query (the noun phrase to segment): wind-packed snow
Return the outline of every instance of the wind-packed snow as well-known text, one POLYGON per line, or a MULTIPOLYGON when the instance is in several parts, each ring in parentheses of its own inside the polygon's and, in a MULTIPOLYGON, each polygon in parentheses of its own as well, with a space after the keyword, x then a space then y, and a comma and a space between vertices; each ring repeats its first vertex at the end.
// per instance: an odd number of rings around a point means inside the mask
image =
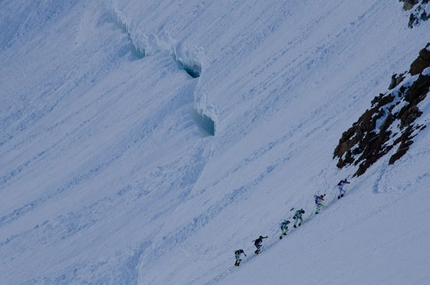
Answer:
MULTIPOLYGON (((410 30, 407 26, 409 16, 399 1, 286 0, 282 1, 196 0, 30 1, 0 1, 0 284, 430 284, 429 233, 430 136, 428 127, 419 133, 407 153, 393 165, 388 165, 389 154, 376 163, 362 176, 352 179, 353 167, 338 170, 332 156, 341 135, 369 107, 372 99, 387 90, 392 74, 406 71, 430 38, 428 21, 410 30), (301 208, 305 210, 303 225, 279 240, 279 223, 301 208), (325 209, 316 217, 313 195, 327 193, 325 209), (350 180, 345 197, 337 201, 337 182, 347 176, 350 180), (247 254, 239 268, 234 266, 234 251, 241 247, 247 254), (252 242, 260 235, 268 235, 258 257, 252 242)), ((430 110, 426 99, 419 106, 423 113, 416 123, 428 126, 430 110)))

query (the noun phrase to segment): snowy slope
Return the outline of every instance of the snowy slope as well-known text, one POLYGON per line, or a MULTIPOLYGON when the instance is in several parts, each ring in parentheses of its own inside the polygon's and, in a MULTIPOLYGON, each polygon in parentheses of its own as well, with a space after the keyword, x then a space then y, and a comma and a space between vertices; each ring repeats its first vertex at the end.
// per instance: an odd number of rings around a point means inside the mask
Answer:
MULTIPOLYGON (((408 16, 400 3, 393 1, 250 1, 110 1, 42 1, 33 3, 18 1, 0 1, 0 86, 0 194, 0 284, 273 284, 277 283, 314 284, 428 284, 430 280, 427 237, 430 233, 427 223, 429 195, 426 190, 430 179, 428 143, 430 139, 428 129, 421 132, 407 154, 390 167, 384 159, 373 165, 365 175, 351 181, 346 198, 337 201, 336 182, 352 173, 353 169, 338 170, 331 155, 341 135, 369 105, 373 97, 387 89, 392 74, 405 71, 429 40, 428 22, 412 29, 407 28, 408 16), (278 225, 281 220, 292 216, 291 208, 306 209, 305 223, 280 242, 278 225), (312 195, 327 192, 329 207, 315 217, 312 195), (259 257, 254 255, 252 241, 261 234, 269 236, 259 257), (239 268, 234 267, 234 249, 243 248, 248 255, 239 268), (200 113, 215 123, 215 136, 207 135, 208 125, 201 126, 200 113), (190 70, 200 75, 193 79, 190 70)), ((429 107, 424 100, 420 106, 424 112, 418 123, 427 125, 429 107)))

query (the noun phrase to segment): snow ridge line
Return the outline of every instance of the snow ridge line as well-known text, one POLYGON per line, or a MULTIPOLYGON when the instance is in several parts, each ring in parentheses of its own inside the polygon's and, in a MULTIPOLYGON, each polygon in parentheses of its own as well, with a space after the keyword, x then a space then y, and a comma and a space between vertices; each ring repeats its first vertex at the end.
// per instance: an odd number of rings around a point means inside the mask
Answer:
MULTIPOLYGON (((154 55, 161 52, 167 52, 177 64, 179 68, 183 70, 193 78, 200 78, 202 71, 202 65, 201 61, 204 56, 204 49, 194 45, 188 46, 172 38, 168 33, 156 34, 148 34, 138 31, 138 29, 133 27, 133 23, 130 23, 127 18, 119 9, 114 7, 111 13, 112 22, 126 34, 131 46, 131 52, 134 57, 139 60, 145 57, 154 55)), ((194 110, 191 115, 203 137, 215 135, 215 123, 212 117, 209 113, 205 105, 194 101, 194 110)), ((196 84, 193 92, 195 97, 196 84)))
POLYGON ((204 53, 203 49, 197 46, 187 47, 177 43, 177 40, 173 39, 168 33, 163 33, 159 35, 155 34, 148 34, 140 32, 129 22, 124 14, 117 8, 113 8, 111 17, 113 22, 127 35, 131 45, 133 54, 139 59, 156 54, 163 51, 167 51, 177 63, 179 67, 187 72, 191 77, 196 78, 200 77, 202 68, 201 59, 203 57, 204 53))

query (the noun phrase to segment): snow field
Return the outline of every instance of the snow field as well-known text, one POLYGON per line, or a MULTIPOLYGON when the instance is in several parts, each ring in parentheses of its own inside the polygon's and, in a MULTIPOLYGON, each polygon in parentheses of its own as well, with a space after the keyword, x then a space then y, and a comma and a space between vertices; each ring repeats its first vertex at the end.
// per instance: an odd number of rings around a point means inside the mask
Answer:
MULTIPOLYGON (((402 4, 369 0, 353 3, 337 0, 299 1, 171 1, 78 1, 29 3, 20 0, 0 3, 0 51, 1 70, 0 139, 0 284, 230 284, 427 284, 429 279, 426 237, 430 230, 425 226, 428 213, 428 129, 422 131, 407 154, 392 166, 387 166, 388 155, 361 177, 352 179, 345 198, 337 200, 337 182, 353 173, 353 169, 337 170, 331 155, 342 133, 370 106, 371 99, 389 86, 391 74, 404 72, 426 43, 427 24, 411 30, 407 28, 408 14, 400 9, 402 4), (292 207, 305 209, 305 223, 279 241, 279 222, 293 215, 292 207), (215 136, 207 136, 198 125, 196 114, 205 114, 215 123, 215 136), (315 217, 313 195, 326 193, 330 205, 315 217), (261 234, 270 236, 264 241, 261 255, 255 257, 252 241, 261 234), (248 255, 239 268, 234 267, 234 249, 243 248, 248 255), (199 70, 199 78, 193 78, 186 72, 199 70)), ((420 122, 427 125, 428 116, 425 112, 420 122)), ((428 110, 425 100, 419 107, 428 110)))

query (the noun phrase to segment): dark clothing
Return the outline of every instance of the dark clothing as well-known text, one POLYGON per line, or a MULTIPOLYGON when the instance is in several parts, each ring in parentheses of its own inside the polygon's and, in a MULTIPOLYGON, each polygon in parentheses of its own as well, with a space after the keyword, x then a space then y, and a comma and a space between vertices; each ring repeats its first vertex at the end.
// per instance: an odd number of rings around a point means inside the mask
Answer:
POLYGON ((244 250, 240 249, 235 251, 235 255, 240 256, 240 254, 244 254, 246 257, 246 253, 245 255, 244 250))
POLYGON ((267 235, 266 237, 260 236, 258 239, 254 240, 254 245, 255 245, 257 249, 260 249, 261 248, 263 239, 267 238, 267 235))
POLYGON ((246 256, 245 252, 241 249, 237 250, 235 252, 235 260, 236 258, 235 266, 239 266, 242 260, 240 257, 241 253, 242 254, 246 257, 246 256))
POLYGON ((302 219, 302 214, 303 214, 306 212, 302 209, 296 211, 294 217, 292 218, 298 219, 302 219))
POLYGON ((318 206, 322 204, 322 201, 324 201, 324 196, 326 195, 318 195, 320 196, 315 195, 315 202, 317 206, 318 204, 318 206))

